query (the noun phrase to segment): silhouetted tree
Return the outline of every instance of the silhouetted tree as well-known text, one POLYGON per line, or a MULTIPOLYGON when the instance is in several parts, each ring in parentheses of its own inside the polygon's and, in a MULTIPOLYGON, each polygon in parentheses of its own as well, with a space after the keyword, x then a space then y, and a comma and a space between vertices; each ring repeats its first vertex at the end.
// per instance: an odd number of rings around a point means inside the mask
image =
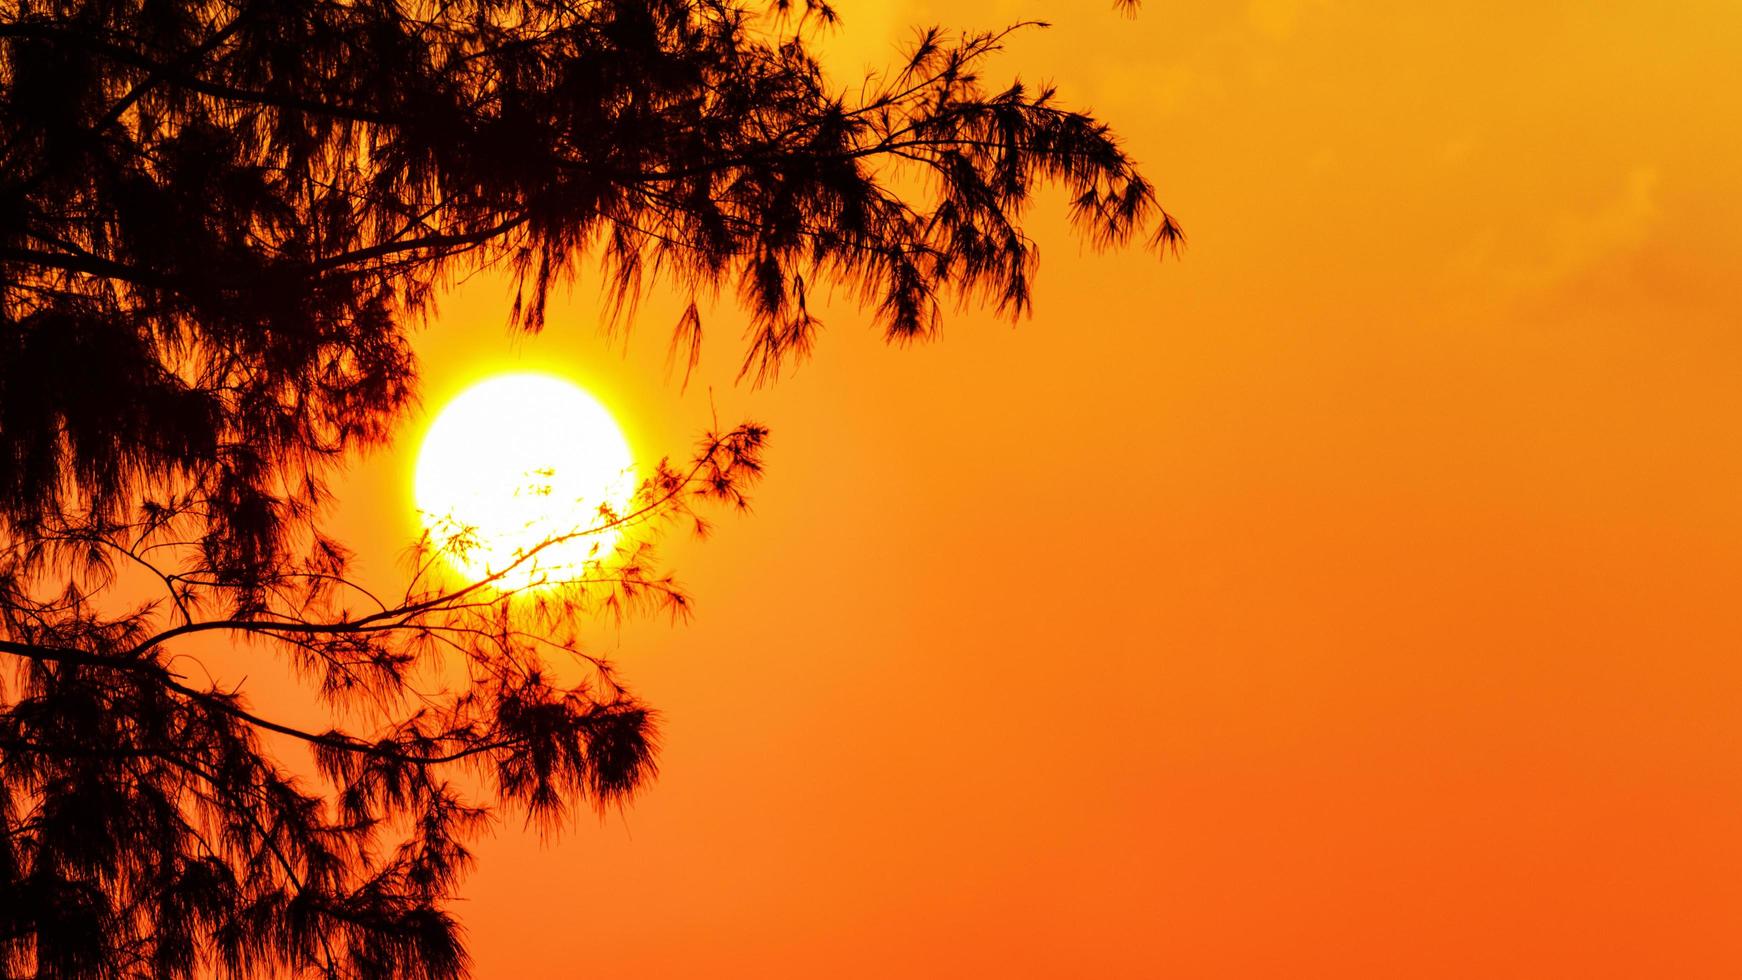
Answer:
MULTIPOLYGON (((466 842, 498 804, 550 825, 576 805, 624 802, 654 771, 652 716, 573 637, 576 616, 646 602, 681 611, 686 600, 650 563, 640 534, 575 580, 515 596, 540 547, 481 582, 455 585, 442 573, 441 550, 468 546, 464 535, 423 543, 404 593, 378 599, 347 577, 345 548, 319 530, 328 464, 385 438, 413 395, 416 369, 406 334, 453 274, 503 267, 520 290, 510 320, 539 330, 551 288, 595 268, 619 313, 658 282, 691 298, 674 334, 673 357, 694 366, 705 300, 735 290, 750 325, 744 372, 762 380, 813 344, 810 283, 849 286, 894 341, 929 335, 946 300, 989 304, 1013 317, 1027 311, 1035 253, 1019 219, 1038 185, 1062 186, 1077 224, 1099 245, 1145 231, 1164 247, 1180 234, 1105 125, 1023 85, 987 89, 979 71, 1005 34, 919 34, 904 65, 846 87, 829 83, 806 44, 834 12, 816 0, 221 0, 5 0, 0 12, 0 653, 7 662, 0 706, 0 968, 42 978, 291 973, 355 977, 456 977, 467 959, 444 902, 467 861, 466 842), (311 683, 328 720, 312 727, 259 713, 238 690, 218 687, 197 657, 211 640, 287 657, 311 683), (140 608, 117 608, 143 581, 160 596, 140 608), (585 679, 552 679, 555 662, 587 665, 585 679), (294 746, 313 754, 299 779, 294 746)), ((739 504, 760 467, 763 430, 745 426, 707 436, 688 464, 659 466, 627 514, 604 513, 583 534, 693 516, 697 503, 739 504)))

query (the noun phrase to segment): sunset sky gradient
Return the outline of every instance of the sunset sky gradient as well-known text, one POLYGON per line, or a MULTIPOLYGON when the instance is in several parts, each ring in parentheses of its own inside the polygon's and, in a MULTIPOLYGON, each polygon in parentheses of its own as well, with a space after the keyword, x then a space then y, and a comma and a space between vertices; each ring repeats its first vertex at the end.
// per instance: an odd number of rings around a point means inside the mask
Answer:
POLYGON ((1071 235, 1057 194, 1031 212, 1042 255, 1035 316, 1014 328, 979 310, 955 313, 935 343, 887 348, 844 291, 818 310, 827 327, 814 358, 767 389, 734 383, 743 320, 728 301, 712 310, 702 368, 686 390, 664 368, 678 296, 650 296, 626 342, 600 336, 596 281, 585 277, 538 338, 511 337, 505 281, 485 274, 455 285, 419 338, 425 411, 343 481, 334 530, 359 548, 364 577, 387 583, 418 527, 409 480, 420 434, 447 399, 497 371, 542 370, 571 378, 613 409, 638 456, 684 455, 702 428, 754 418, 772 428, 770 470, 750 516, 724 519, 709 542, 669 541, 663 555, 698 600, 693 621, 600 625, 594 644, 664 716, 660 780, 632 806, 543 842, 515 821, 486 841, 459 906, 481 977, 767 978, 998 977, 1354 978, 1736 977, 1742 967, 1742 506, 1742 84, 1742 7, 1732 2, 1375 3, 1358 0, 1151 0, 1129 21, 1104 2, 856 3, 826 46, 842 83, 893 60, 912 25, 982 28, 1038 17, 1056 26, 1016 37, 988 74, 1058 82, 1063 99, 1112 121, 1190 236, 1178 261, 1134 250, 1097 255, 1071 235))

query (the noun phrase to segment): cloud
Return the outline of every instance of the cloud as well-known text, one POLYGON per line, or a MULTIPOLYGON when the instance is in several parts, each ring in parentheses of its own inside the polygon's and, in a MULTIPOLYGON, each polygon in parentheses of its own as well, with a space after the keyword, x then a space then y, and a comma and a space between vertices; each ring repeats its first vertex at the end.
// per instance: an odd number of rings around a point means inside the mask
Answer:
POLYGON ((1536 265, 1523 270, 1531 284, 1544 285, 1559 282, 1577 275, 1615 254, 1637 249, 1649 239, 1662 213, 1658 202, 1659 172, 1655 167, 1639 166, 1629 172, 1624 186, 1616 196, 1595 211, 1564 216, 1553 226, 1546 249, 1536 265))
POLYGON ((1640 165, 1627 172, 1612 195, 1593 208, 1544 213, 1533 225, 1523 215, 1509 232, 1493 226, 1477 228, 1449 258, 1447 271, 1448 281, 1467 283, 1466 288, 1521 296, 1556 291, 1596 274, 1606 263, 1648 247, 1659 229, 1663 214, 1659 201, 1660 173, 1656 167, 1640 165))

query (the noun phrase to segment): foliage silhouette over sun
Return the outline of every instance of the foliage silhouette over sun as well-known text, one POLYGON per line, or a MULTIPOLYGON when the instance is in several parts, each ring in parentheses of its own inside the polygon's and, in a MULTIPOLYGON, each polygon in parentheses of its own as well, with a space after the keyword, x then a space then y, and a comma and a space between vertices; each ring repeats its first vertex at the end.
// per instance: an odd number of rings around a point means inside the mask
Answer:
POLYGON ((468 579, 482 578, 515 563, 518 569, 505 585, 516 589, 554 583, 581 574, 610 552, 618 536, 609 526, 630 504, 636 485, 631 451, 610 411, 577 386, 550 375, 522 372, 495 376, 471 386, 442 408, 422 440, 413 483, 418 512, 435 540, 444 542, 455 570, 468 579), (534 561, 517 560, 553 536, 596 524, 603 530, 556 547, 545 547, 534 561))
POLYGON ((761 382, 812 347, 818 327, 807 300, 815 284, 844 285, 894 342, 931 335, 946 301, 988 305, 1014 318, 1027 312, 1036 253, 1020 222, 1036 189, 1056 185, 1091 242, 1176 244, 1180 233, 1107 126, 1039 89, 986 86, 981 71, 1005 34, 917 34, 906 62, 870 79, 830 80, 806 43, 836 18, 820 0, 430 0, 65 0, 0 9, 0 760, 0 968, 37 978, 288 974, 359 978, 464 976, 468 961, 448 903, 469 860, 466 843, 497 810, 554 830, 577 808, 622 805, 655 773, 653 713, 574 637, 581 618, 650 606, 681 614, 689 601, 651 561, 659 528, 705 528, 704 507, 743 508, 767 439, 756 424, 707 433, 686 460, 649 466, 629 508, 575 534, 617 533, 608 558, 568 587, 518 598, 504 575, 457 586, 439 577, 440 542, 416 548, 402 591, 367 593, 347 576, 347 549, 320 530, 331 464, 389 438, 417 390, 409 334, 455 275, 499 268, 519 290, 507 321, 539 331, 553 287, 596 276, 618 315, 653 287, 688 297, 671 350, 688 371, 701 348, 703 306, 722 290, 736 295, 733 327, 748 329, 743 374, 761 382), (213 680, 200 656, 216 646, 293 664, 328 724, 299 727, 213 680), (554 682, 556 663, 585 667, 581 680, 554 682), (156 598, 127 606, 143 582, 156 598))

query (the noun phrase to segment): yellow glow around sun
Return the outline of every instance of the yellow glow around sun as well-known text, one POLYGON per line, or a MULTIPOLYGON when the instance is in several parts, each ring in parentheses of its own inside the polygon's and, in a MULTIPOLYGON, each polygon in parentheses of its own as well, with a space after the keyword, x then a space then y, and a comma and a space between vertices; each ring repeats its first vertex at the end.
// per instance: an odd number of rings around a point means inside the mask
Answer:
MULTIPOLYGON (((457 530, 468 529, 476 544, 449 557, 454 569, 472 581, 504 570, 545 540, 599 527, 601 504, 622 515, 633 497, 635 478, 629 446, 611 413, 583 389, 553 376, 533 373, 498 375, 472 386, 445 406, 427 431, 417 459, 414 493, 420 516, 437 544, 452 538, 457 530)), ((542 550, 502 580, 504 589, 576 578, 587 564, 610 554, 616 531, 581 536, 542 550)))

